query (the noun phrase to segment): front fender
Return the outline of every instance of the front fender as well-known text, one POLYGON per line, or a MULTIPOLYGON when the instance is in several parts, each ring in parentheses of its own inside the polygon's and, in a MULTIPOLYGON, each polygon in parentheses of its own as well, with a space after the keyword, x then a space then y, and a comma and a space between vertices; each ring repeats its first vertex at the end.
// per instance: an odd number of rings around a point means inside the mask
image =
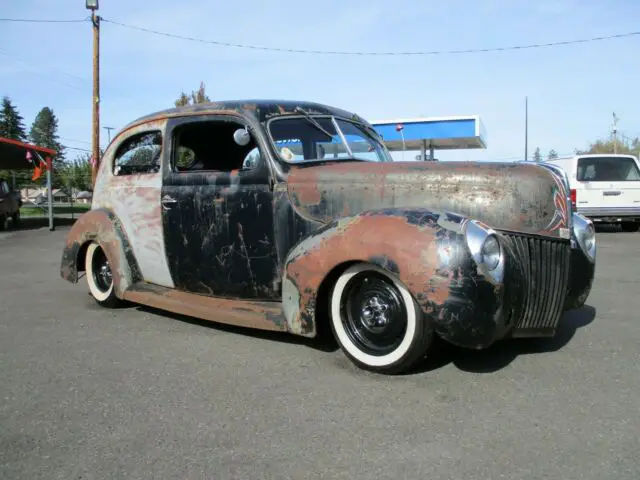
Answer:
POLYGON ((62 278, 76 284, 78 280, 78 271, 84 271, 83 258, 88 244, 93 241, 98 243, 104 251, 110 263, 112 271, 115 291, 118 297, 122 297, 123 292, 132 284, 138 281, 141 277, 139 268, 128 239, 120 221, 114 213, 105 209, 93 209, 80 216, 71 229, 67 236, 65 246, 63 250, 60 273, 62 278))
POLYGON ((436 212, 425 209, 410 209, 393 208, 363 212, 355 216, 342 218, 325 225, 295 246, 287 255, 283 276, 283 309, 290 330, 294 333, 313 337, 317 331, 315 315, 318 293, 323 281, 332 270, 343 264, 353 262, 367 262, 380 266, 398 277, 406 286, 425 313, 438 316, 452 293, 461 282, 472 281, 476 275, 473 261, 466 250, 462 230, 467 218, 447 212, 436 212), (457 260, 452 259, 452 255, 457 255, 457 260))

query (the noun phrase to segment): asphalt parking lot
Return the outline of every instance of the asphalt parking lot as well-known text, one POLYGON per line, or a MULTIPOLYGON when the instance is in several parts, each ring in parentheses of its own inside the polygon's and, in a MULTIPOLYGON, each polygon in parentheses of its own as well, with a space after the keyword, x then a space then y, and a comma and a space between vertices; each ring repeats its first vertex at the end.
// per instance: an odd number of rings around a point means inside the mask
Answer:
POLYGON ((49 233, 47 228, 0 232, 0 479, 103 479, 107 478, 210 479, 330 478, 335 479, 635 479, 640 478, 640 288, 640 233, 599 232, 597 277, 587 307, 566 316, 556 339, 509 342, 479 353, 446 346, 417 373, 399 377, 378 376, 355 369, 338 350, 288 337, 212 325, 136 307, 112 311, 98 308, 88 295, 84 278, 76 287, 58 277, 61 249, 68 226, 49 233))

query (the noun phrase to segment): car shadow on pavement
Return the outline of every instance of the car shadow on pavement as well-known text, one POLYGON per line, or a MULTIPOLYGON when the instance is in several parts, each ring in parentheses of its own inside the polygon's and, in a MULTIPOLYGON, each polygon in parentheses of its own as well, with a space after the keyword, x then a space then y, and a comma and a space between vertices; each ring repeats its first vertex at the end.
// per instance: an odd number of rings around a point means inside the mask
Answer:
POLYGON ((555 336, 548 338, 528 338, 503 340, 484 350, 471 350, 457 347, 440 340, 436 341, 432 353, 423 363, 412 370, 411 374, 423 373, 441 368, 451 363, 461 370, 472 373, 493 373, 506 367, 514 361, 519 355, 536 354, 556 352, 566 346, 573 338, 577 330, 588 325, 593 322, 596 316, 596 308, 586 305, 578 309, 565 313, 560 322, 555 336))
POLYGON ((193 325, 200 326, 234 334, 241 335, 263 340, 306 346, 328 353, 336 351, 339 347, 330 333, 323 328, 319 329, 317 337, 313 338, 309 338, 296 335, 286 332, 279 332, 255 329, 247 327, 237 326, 200 319, 167 311, 144 305, 138 305, 126 304, 139 311, 154 314, 193 325))
MULTIPOLYGON (((569 343, 578 329, 588 325, 596 318, 596 308, 586 305, 563 315, 555 336, 550 338, 516 339, 500 341, 485 350, 470 350, 454 346, 436 338, 432 351, 428 358, 403 375, 414 375, 436 370, 452 363, 460 370, 472 373, 493 373, 506 367, 521 355, 557 352, 569 343)), ((337 351, 339 347, 328 327, 320 328, 316 338, 306 338, 283 332, 266 331, 203 320, 162 310, 147 306, 128 304, 139 311, 155 314, 186 323, 230 333, 252 337, 258 339, 307 346, 323 352, 329 353, 337 351)))

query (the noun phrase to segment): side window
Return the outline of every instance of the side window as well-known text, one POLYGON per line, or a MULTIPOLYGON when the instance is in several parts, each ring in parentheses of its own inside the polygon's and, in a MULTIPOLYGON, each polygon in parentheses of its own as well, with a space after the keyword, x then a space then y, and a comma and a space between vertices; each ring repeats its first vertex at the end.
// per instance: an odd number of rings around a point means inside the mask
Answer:
POLYGON ((159 173, 162 147, 162 135, 160 131, 152 131, 135 135, 126 140, 117 150, 114 161, 114 175, 121 175, 159 173))
POLYGON ((172 171, 177 172, 211 171, 224 172, 230 172, 236 170, 249 170, 257 168, 261 161, 261 154, 253 135, 249 132, 244 142, 238 143, 234 137, 234 133, 239 130, 244 130, 244 125, 234 121, 212 120, 194 121, 177 126, 173 133, 172 171))
POLYGON ((9 193, 9 190, 8 183, 4 180, 0 182, 0 185, 1 193, 5 195, 9 193))

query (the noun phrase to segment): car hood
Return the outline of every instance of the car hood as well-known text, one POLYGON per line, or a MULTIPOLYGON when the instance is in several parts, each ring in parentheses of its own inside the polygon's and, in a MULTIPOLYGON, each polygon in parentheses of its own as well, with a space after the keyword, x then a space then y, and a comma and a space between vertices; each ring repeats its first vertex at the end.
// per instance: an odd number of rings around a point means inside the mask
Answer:
POLYGON ((318 165, 297 165, 290 171, 287 182, 291 202, 300 215, 309 219, 325 223, 340 217, 355 215, 363 211, 387 208, 424 208, 436 211, 449 211, 482 221, 496 229, 568 238, 568 216, 567 193, 561 180, 550 170, 532 163, 446 162, 395 162, 385 163, 350 161, 340 161, 318 165))

